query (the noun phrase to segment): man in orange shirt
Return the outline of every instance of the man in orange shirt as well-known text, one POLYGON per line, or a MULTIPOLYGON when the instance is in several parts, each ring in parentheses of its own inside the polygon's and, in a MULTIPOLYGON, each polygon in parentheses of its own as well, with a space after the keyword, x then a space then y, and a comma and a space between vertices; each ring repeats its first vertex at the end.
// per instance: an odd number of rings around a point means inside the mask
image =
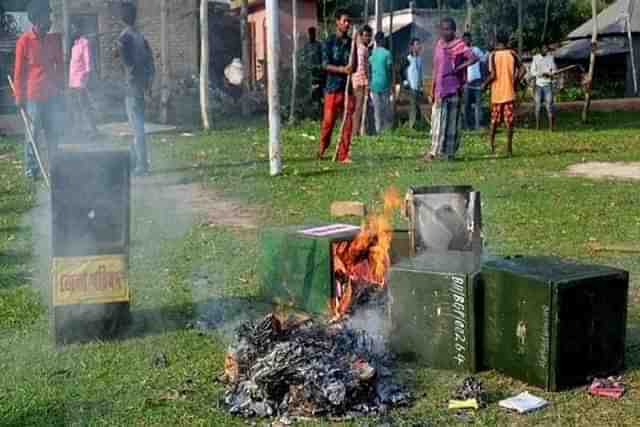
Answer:
MULTIPOLYGON (((62 105, 60 98, 64 84, 64 67, 62 48, 62 40, 60 34, 49 34, 51 25, 49 0, 32 0, 27 8, 29 20, 33 25, 33 30, 25 33, 18 39, 16 46, 16 56, 14 74, 15 94, 17 106, 26 110, 31 120, 32 129, 36 144, 39 142, 41 131, 44 135, 48 145, 49 159, 56 149, 60 130, 64 127, 62 122, 63 118, 59 116, 62 105)), ((30 143, 25 143, 25 174, 30 177, 37 177, 39 173, 38 165, 30 143)))
POLYGON ((525 70, 517 54, 508 47, 509 39, 508 33, 500 31, 497 35, 496 49, 491 54, 489 58, 489 78, 483 85, 483 90, 491 84, 491 105, 492 103, 490 138, 491 152, 495 154, 495 139, 498 126, 503 121, 507 130, 507 155, 512 156, 513 134, 517 85, 524 75, 525 70))

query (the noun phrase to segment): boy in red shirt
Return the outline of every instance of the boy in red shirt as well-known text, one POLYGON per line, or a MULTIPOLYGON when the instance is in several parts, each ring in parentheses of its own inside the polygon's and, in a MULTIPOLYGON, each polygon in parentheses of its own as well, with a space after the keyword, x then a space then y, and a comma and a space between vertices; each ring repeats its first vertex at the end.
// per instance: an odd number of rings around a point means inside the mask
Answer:
MULTIPOLYGON (((62 40, 60 34, 49 34, 51 25, 49 4, 48 0, 32 0, 27 8, 29 20, 33 25, 33 30, 25 33, 18 39, 16 46, 16 56, 14 74, 15 94, 17 106, 26 110, 31 120, 33 134, 37 144, 40 138, 40 133, 43 132, 48 144, 49 159, 57 147, 57 140, 63 127, 62 118, 58 116, 62 105, 60 97, 64 83, 64 67, 62 48, 62 40)), ((39 174, 38 165, 30 144, 25 142, 25 175, 36 178, 39 174)))

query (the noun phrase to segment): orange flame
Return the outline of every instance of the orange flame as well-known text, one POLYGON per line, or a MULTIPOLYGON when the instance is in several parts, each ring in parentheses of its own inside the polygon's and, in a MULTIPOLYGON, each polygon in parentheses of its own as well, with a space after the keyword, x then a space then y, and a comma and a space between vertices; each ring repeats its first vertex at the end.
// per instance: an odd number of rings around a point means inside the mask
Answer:
POLYGON ((382 211, 368 216, 362 225, 359 233, 352 242, 341 242, 335 245, 333 250, 334 270, 336 279, 337 295, 335 301, 331 301, 331 308, 335 318, 339 318, 346 314, 350 307, 357 292, 357 286, 373 286, 384 287, 386 283, 386 274, 390 266, 390 251, 393 234, 392 219, 395 210, 401 207, 402 199, 398 190, 392 187, 386 190, 384 194, 384 203, 382 211))

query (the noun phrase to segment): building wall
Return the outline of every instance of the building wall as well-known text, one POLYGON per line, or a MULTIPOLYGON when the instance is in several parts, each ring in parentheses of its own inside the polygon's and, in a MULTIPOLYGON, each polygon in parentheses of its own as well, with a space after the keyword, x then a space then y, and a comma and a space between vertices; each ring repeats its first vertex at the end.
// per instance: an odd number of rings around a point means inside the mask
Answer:
MULTIPOLYGON (((198 71, 198 41, 198 0, 168 0, 169 67, 171 79, 178 79, 189 78, 198 71)), ((98 33, 94 36, 99 48, 100 65, 99 77, 104 80, 118 80, 122 75, 122 68, 119 60, 114 57, 117 39, 124 26, 117 15, 117 9, 103 0, 69 0, 70 15, 84 14, 97 15, 98 21, 98 33)), ((158 74, 162 67, 160 54, 161 50, 160 42, 161 26, 159 0, 138 0, 138 19, 137 26, 147 39, 154 53, 158 74)), ((54 31, 62 31, 62 23, 61 0, 51 0, 54 19, 54 31)))
MULTIPOLYGON (((249 21, 255 30, 254 37, 254 42, 256 66, 255 75, 258 81, 263 78, 266 70, 262 70, 262 65, 268 56, 266 52, 266 12, 263 6, 250 14, 249 21)), ((280 27, 281 60, 286 66, 289 64, 293 48, 293 28, 292 5, 291 0, 280 2, 281 11, 279 15, 280 27)), ((317 7, 317 2, 313 0, 299 0, 298 5, 298 23, 299 45, 301 49, 307 37, 307 32, 309 28, 318 26, 317 16, 318 12, 317 7)))

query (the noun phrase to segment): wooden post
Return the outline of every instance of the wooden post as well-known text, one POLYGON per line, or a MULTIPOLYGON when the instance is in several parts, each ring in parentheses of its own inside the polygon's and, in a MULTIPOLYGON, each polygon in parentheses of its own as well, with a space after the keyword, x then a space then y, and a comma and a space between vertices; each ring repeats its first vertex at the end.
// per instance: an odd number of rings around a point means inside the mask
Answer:
POLYGON ((634 95, 637 96, 638 92, 638 82, 634 48, 632 31, 631 24, 631 17, 633 16, 634 0, 628 0, 628 7, 626 15, 626 21, 627 33, 629 44, 629 51, 632 74, 634 91, 634 95))
POLYGON ((250 90, 250 72, 249 72, 251 60, 250 59, 250 43, 252 42, 249 37, 248 24, 248 10, 249 4, 248 0, 242 0, 241 7, 241 18, 240 22, 242 51, 243 75, 243 80, 242 84, 243 90, 243 96, 241 101, 242 113, 244 116, 248 116, 250 112, 248 98, 250 90))
POLYGON ((201 0, 200 9, 200 22, 201 44, 200 83, 200 99, 202 120, 204 129, 210 130, 209 111, 209 43, 208 8, 208 0, 201 0))
POLYGON ((517 19, 517 26, 518 24, 517 33, 517 42, 518 54, 521 59, 523 55, 523 24, 524 4, 524 0, 518 0, 517 19))
POLYGON ((591 102, 592 90, 597 48, 598 28, 598 21, 597 0, 592 0, 592 25, 593 23, 591 46, 590 63, 585 88, 585 101, 582 113, 582 120, 585 124, 588 119, 588 115, 591 102))
POLYGON ((295 123, 296 117, 296 111, 295 113, 296 105, 298 72, 298 62, 297 58, 298 52, 298 41, 299 37, 298 32, 298 4, 297 0, 292 0, 292 18, 293 22, 292 35, 293 39, 292 50, 292 79, 291 83, 290 106, 289 124, 291 125, 295 123))
POLYGON ((267 42, 267 50, 270 54, 268 62, 268 93, 269 115, 269 146, 270 172, 271 176, 276 176, 282 173, 282 165, 280 139, 281 120, 280 113, 279 83, 280 43, 279 6, 279 0, 266 0, 267 42))
POLYGON ((169 61, 169 48, 168 11, 167 0, 160 0, 160 12, 161 18, 160 22, 161 26, 161 47, 160 51, 161 55, 161 82, 160 105, 160 121, 165 124, 169 122, 168 115, 168 107, 170 95, 169 61))

